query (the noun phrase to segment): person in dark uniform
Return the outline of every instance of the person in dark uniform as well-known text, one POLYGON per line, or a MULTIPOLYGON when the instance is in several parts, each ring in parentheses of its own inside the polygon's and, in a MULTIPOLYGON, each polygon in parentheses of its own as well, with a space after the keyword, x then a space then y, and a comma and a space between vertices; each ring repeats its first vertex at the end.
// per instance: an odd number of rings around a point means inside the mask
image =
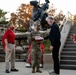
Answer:
POLYGON ((51 43, 50 50, 52 50, 52 56, 54 63, 54 71, 49 74, 53 75, 59 75, 60 71, 58 70, 60 70, 59 65, 59 50, 61 42, 60 43, 61 34, 60 36, 60 31, 58 26, 54 20, 51 16, 48 16, 46 19, 47 23, 50 25, 51 29, 49 35, 44 38, 45 39, 49 39, 51 43))

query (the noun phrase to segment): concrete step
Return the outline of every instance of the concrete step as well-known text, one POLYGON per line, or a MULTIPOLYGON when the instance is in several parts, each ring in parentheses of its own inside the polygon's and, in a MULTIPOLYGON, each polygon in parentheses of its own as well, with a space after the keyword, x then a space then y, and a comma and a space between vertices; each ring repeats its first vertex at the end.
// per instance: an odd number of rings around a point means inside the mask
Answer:
POLYGON ((61 55, 60 59, 63 60, 72 60, 70 61, 75 60, 76 60, 76 56, 66 55, 61 55))
POLYGON ((76 33, 76 30, 72 30, 68 33, 76 33))
POLYGON ((74 27, 71 27, 71 29, 76 29, 76 26, 72 26, 74 27))
POLYGON ((60 54, 63 55, 65 55, 76 56, 76 52, 74 51, 64 51, 60 54))
POLYGON ((66 41, 65 44, 74 44, 74 42, 72 41, 66 41))
POLYGON ((70 43, 67 44, 65 43, 66 46, 76 46, 76 44, 75 43, 69 44, 70 43))
POLYGON ((76 26, 72 26, 74 27, 71 27, 71 29, 76 29, 76 26))
POLYGON ((25 61, 27 60, 27 54, 24 53, 20 55, 20 59, 24 59, 22 60, 25 61))
POLYGON ((71 29, 76 29, 76 26, 72 26, 74 27, 71 27, 71 29))
POLYGON ((72 39, 71 36, 68 36, 67 39, 72 39))
POLYGON ((74 33, 72 32, 76 33, 76 30, 71 29, 70 32, 71 32, 74 33))
POLYGON ((68 33, 76 33, 76 30, 72 30, 68 33))
POLYGON ((74 27, 76 27, 76 25, 71 26, 74 27))
POLYGON ((76 48, 63 48, 63 51, 76 51, 76 48))
POLYGON ((74 41, 70 38, 69 38, 65 41, 74 41))
POLYGON ((68 53, 76 53, 76 50, 64 50, 61 52, 68 53))
POLYGON ((0 54, 0 62, 4 62, 5 60, 5 54, 0 54))
POLYGON ((74 34, 76 34, 76 33, 70 33, 67 35, 72 36, 74 34))
POLYGON ((76 44, 72 43, 74 44, 66 44, 65 43, 64 48, 76 48, 76 44))
MULTIPOLYGON (((26 61, 27 57, 27 54, 16 54, 16 59, 17 59, 21 60, 26 61)), ((0 54, 0 62, 4 62, 5 60, 5 54, 0 54)))
POLYGON ((70 40, 67 39, 66 42, 73 42, 74 43, 72 39, 70 40))
POLYGON ((68 33, 76 33, 76 30, 72 30, 68 33))
POLYGON ((0 54, 5 54, 4 50, 1 46, 0 50, 0 54))
POLYGON ((61 55, 61 57, 70 57, 68 58, 72 57, 76 57, 76 56, 66 55, 61 55))
POLYGON ((76 26, 71 27, 71 31, 72 30, 74 29, 75 31, 76 27, 76 26))
POLYGON ((60 60, 60 64, 71 65, 76 65, 76 60, 67 60, 63 59, 65 60, 60 60))
POLYGON ((76 27, 73 27, 69 30, 72 31, 76 30, 76 27))
POLYGON ((75 33, 70 33, 69 31, 68 37, 70 37, 75 33))
POLYGON ((70 38, 72 37, 68 35, 67 39, 68 38, 70 38))
POLYGON ((71 28, 66 41, 63 49, 61 53, 60 60, 60 68, 63 69, 67 69, 76 70, 76 44, 74 44, 72 39, 71 38, 72 34, 74 34, 75 33, 76 35, 76 26, 74 26, 72 27, 71 28))
POLYGON ((61 64, 60 67, 60 69, 67 69, 72 70, 76 70, 76 65, 67 65, 61 64))
MULTIPOLYGON (((68 36, 68 37, 71 37, 73 34, 70 33, 68 36)), ((76 33, 75 32, 75 34, 76 34, 76 33)), ((68 39, 68 38, 67 37, 67 39, 68 39)), ((71 39, 72 38, 70 38, 70 39, 71 39)))

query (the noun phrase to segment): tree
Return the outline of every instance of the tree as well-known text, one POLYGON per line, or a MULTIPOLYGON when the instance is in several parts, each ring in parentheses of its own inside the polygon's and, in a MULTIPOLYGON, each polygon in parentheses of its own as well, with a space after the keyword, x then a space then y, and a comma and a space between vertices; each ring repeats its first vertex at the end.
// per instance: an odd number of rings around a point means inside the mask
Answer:
POLYGON ((1 9, 0 10, 0 22, 5 21, 6 21, 6 17, 4 16, 8 13, 6 12, 1 9))
POLYGON ((57 10, 54 5, 55 4, 52 4, 48 12, 49 15, 53 17, 58 24, 60 24, 60 23, 63 19, 65 16, 66 15, 64 15, 62 10, 61 9, 57 15, 56 10, 57 10))
POLYGON ((54 4, 52 4, 48 12, 48 14, 54 17, 56 12, 56 8, 55 8, 54 4))
POLYGON ((76 25, 76 14, 75 14, 73 19, 74 21, 74 25, 76 25))
POLYGON ((16 24, 17 15, 15 13, 11 13, 11 17, 10 22, 11 23, 14 25, 16 24))
POLYGON ((11 22, 19 28, 24 28, 22 29, 28 30, 29 26, 29 22, 32 14, 32 9, 33 7, 29 4, 21 4, 16 13, 12 13, 11 16, 10 22, 11 22))
POLYGON ((60 23, 63 19, 65 16, 66 15, 64 15, 62 10, 60 10, 60 11, 54 18, 57 23, 60 24, 60 23))

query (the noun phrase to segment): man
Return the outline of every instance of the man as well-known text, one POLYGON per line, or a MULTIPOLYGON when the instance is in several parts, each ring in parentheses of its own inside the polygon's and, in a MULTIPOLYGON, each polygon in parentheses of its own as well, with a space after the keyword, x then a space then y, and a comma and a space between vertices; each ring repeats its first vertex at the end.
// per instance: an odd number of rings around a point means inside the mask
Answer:
POLYGON ((49 35, 44 38, 45 39, 49 39, 51 43, 50 50, 52 50, 52 56, 54 63, 54 71, 49 74, 55 75, 59 75, 60 71, 59 73, 59 50, 61 42, 60 41, 61 36, 60 33, 59 28, 55 21, 54 20, 51 16, 50 16, 46 18, 47 23, 50 25, 51 29, 49 35))
POLYGON ((11 71, 18 71, 15 67, 15 39, 14 26, 13 25, 9 25, 9 26, 4 34, 2 38, 2 42, 4 43, 5 57, 6 68, 5 71, 6 73, 10 73, 10 66, 9 62, 11 62, 11 71))

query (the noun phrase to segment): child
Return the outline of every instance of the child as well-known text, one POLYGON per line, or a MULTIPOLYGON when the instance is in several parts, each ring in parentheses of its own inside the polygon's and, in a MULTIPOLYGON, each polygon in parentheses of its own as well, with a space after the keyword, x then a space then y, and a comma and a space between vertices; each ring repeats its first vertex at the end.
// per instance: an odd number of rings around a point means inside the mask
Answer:
MULTIPOLYGON (((32 36, 41 36, 40 32, 39 33, 40 25, 38 25, 39 23, 38 22, 34 22, 34 31, 31 33, 31 38, 32 36)), ((31 48, 32 48, 31 43, 30 46, 28 47, 28 59, 27 59, 27 64, 26 64, 26 67, 28 67, 28 68, 31 67, 31 48)), ((43 64, 43 53, 44 53, 44 45, 42 43, 40 43, 41 51, 42 52, 42 55, 40 59, 40 67, 43 67, 42 63, 43 64)), ((41 41, 42 42, 42 41, 41 41)))
POLYGON ((31 51, 31 61, 32 69, 32 73, 33 73, 37 72, 42 73, 42 72, 39 67, 41 55, 42 53, 41 54, 41 49, 40 45, 43 39, 44 38, 40 37, 41 35, 39 31, 40 27, 40 23, 36 21, 35 23, 34 21, 34 30, 31 34, 31 48, 32 46, 31 51), (36 68, 36 72, 35 70, 36 68))
POLYGON ((35 36, 33 40, 32 41, 32 48, 31 53, 32 57, 31 62, 32 60, 32 73, 35 73, 35 68, 36 70, 36 72, 42 73, 42 72, 39 68, 40 61, 41 55, 41 49, 40 44, 41 40, 42 40, 44 39, 39 36, 35 36))

